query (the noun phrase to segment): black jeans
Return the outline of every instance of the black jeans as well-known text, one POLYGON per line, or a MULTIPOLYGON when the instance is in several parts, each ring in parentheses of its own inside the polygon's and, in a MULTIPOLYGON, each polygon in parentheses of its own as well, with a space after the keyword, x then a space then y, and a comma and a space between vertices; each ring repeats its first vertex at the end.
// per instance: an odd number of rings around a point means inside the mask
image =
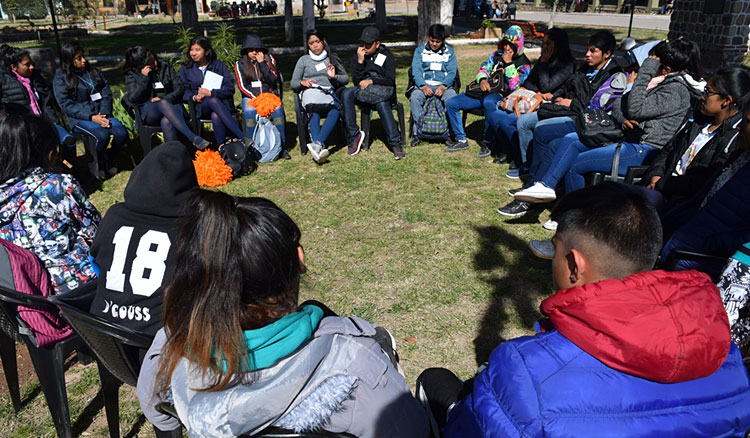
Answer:
MULTIPOLYGON (((357 116, 357 109, 355 103, 356 99, 355 94, 357 87, 349 87, 341 91, 341 99, 343 106, 343 112, 346 130, 348 139, 350 140, 357 136, 360 130, 356 120, 357 116)), ((401 137, 399 133, 397 124, 393 115, 390 101, 383 101, 374 105, 374 108, 379 114, 382 125, 386 133, 386 141, 389 148, 401 144, 401 137)), ((369 105, 360 103, 362 105, 366 105, 365 112, 369 105)))

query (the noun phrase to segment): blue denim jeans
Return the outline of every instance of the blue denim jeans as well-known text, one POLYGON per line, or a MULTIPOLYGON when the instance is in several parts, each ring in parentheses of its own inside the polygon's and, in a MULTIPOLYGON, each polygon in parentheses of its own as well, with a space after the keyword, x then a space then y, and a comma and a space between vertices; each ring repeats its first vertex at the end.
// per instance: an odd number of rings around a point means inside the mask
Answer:
MULTIPOLYGON (((534 128, 539 121, 537 112, 533 112, 531 113, 523 114, 517 119, 515 127, 520 154, 524 163, 527 163, 529 159, 528 149, 533 139, 534 128)), ((512 138, 513 132, 509 131, 503 131, 510 140, 512 138)))
MULTIPOLYGON (((357 114, 357 109, 355 105, 356 98, 355 94, 358 87, 347 87, 341 93, 341 98, 346 130, 348 139, 350 140, 357 136, 360 130, 356 122, 357 114)), ((392 147, 401 144, 401 137, 399 133, 397 124, 393 115, 390 101, 383 101, 374 105, 374 108, 379 114, 382 126, 386 134, 386 140, 387 146, 392 147)))
POLYGON ((577 132, 566 134, 562 139, 556 139, 549 143, 545 156, 538 172, 539 177, 538 181, 550 188, 554 189, 557 185, 566 175, 579 155, 579 154, 591 150, 580 141, 577 132))
POLYGON ((81 121, 74 126, 73 131, 87 134, 95 138, 97 151, 102 152, 106 149, 111 134, 113 138, 109 154, 113 159, 128 140, 129 136, 127 130, 118 120, 113 117, 108 117, 110 124, 110 128, 105 128, 93 121, 81 121))
MULTIPOLYGON (((612 167, 612 162, 617 144, 612 144, 604 147, 589 150, 579 154, 565 177, 566 193, 585 187, 585 175, 592 172, 610 172, 612 167)), ((637 166, 649 162, 659 152, 659 148, 646 144, 622 142, 618 172, 620 175, 625 174, 629 166, 637 166)))
MULTIPOLYGON (((252 138, 255 130, 255 120, 257 113, 253 107, 246 104, 252 99, 245 97, 242 100, 243 117, 245 121, 245 127, 247 136, 252 138)), ((284 128, 285 115, 283 106, 279 106, 269 115, 272 122, 277 128, 279 132, 281 140, 282 148, 284 148, 286 144, 285 127, 284 128)))
POLYGON ((312 141, 320 142, 325 147, 325 143, 332 132, 340 116, 340 111, 336 108, 331 108, 325 116, 325 120, 321 127, 321 120, 324 116, 317 112, 313 112, 309 120, 309 128, 312 141))
POLYGON ((530 173, 535 180, 539 180, 542 175, 540 171, 540 167, 547 151, 549 145, 552 140, 559 139, 572 132, 576 132, 575 122, 572 118, 566 117, 553 118, 542 120, 536 123, 533 134, 533 145, 531 161, 530 173))
POLYGON ((526 150, 519 147, 519 142, 517 132, 517 125, 518 119, 514 113, 510 113, 500 110, 491 113, 485 117, 485 123, 497 143, 501 145, 501 149, 515 160, 519 158, 521 162, 517 164, 525 163, 526 157, 526 150))
MULTIPOLYGON (((502 97, 496 94, 491 94, 485 97, 481 100, 470 98, 463 93, 446 101, 446 112, 452 134, 456 141, 462 141, 466 140, 466 136, 463 125, 461 110, 471 110, 483 108, 485 116, 497 110, 497 103, 502 100, 502 97)), ((488 139, 488 130, 489 124, 485 123, 483 139, 488 139)))

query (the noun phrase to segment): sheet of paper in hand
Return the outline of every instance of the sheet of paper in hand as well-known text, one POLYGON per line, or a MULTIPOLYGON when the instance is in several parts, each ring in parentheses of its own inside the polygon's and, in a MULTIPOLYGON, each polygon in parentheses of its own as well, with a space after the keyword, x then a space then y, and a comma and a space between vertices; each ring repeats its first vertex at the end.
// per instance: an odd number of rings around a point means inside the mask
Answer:
POLYGON ((222 76, 218 74, 211 71, 206 71, 203 83, 201 87, 209 90, 220 89, 222 84, 223 78, 222 76))

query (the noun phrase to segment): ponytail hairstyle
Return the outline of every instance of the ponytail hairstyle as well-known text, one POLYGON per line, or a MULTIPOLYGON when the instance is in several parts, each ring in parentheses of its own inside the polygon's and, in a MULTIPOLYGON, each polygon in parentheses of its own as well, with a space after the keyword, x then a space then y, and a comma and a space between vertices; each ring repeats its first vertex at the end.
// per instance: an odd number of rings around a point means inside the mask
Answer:
POLYGON ((192 59, 190 55, 190 50, 192 46, 197 44, 205 51, 205 55, 208 61, 211 62, 217 58, 216 53, 212 47, 211 43, 209 39, 202 36, 197 36, 190 40, 187 51, 185 55, 186 59, 183 63, 184 67, 190 68, 194 65, 194 61, 192 59))
POLYGON ((671 41, 661 50, 655 51, 660 60, 662 67, 669 67, 674 73, 685 72, 691 76, 696 81, 702 80, 703 72, 701 65, 700 50, 696 43, 679 37, 677 40, 671 41))
POLYGON ((163 389, 168 388, 171 377, 179 361, 185 357, 212 379, 204 391, 218 391, 239 381, 237 376, 250 370, 243 331, 263 327, 297 310, 300 275, 305 270, 299 257, 300 230, 290 217, 271 201, 261 198, 236 198, 220 192, 199 190, 193 195, 186 211, 190 212, 181 230, 172 280, 166 290, 164 302, 164 325, 169 338, 162 351, 162 359, 157 379, 163 389))
POLYGON ((125 55, 125 62, 123 68, 123 73, 126 73, 132 69, 134 69, 139 72, 145 66, 155 61, 156 60, 156 56, 152 50, 143 46, 138 45, 127 48, 125 55))
MULTIPOLYGON (((76 53, 81 52, 83 55, 84 51, 83 45, 76 41, 70 41, 68 42, 64 42, 61 47, 61 67, 66 85, 66 93, 69 95, 75 95, 78 84, 78 75, 81 71, 74 67, 73 63, 76 53)), ((92 68, 89 62, 86 63, 83 71, 89 74, 93 81, 98 83, 101 79, 96 70, 92 68)))

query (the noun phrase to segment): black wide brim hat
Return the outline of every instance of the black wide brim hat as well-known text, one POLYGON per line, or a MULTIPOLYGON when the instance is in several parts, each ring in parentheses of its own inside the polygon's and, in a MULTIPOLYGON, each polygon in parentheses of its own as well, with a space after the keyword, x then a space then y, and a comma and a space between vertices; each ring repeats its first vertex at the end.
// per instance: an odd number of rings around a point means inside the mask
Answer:
POLYGON ((263 43, 261 39, 258 35, 254 34, 248 34, 243 41, 241 53, 244 57, 250 49, 258 49, 264 53, 268 53, 268 50, 263 43))

